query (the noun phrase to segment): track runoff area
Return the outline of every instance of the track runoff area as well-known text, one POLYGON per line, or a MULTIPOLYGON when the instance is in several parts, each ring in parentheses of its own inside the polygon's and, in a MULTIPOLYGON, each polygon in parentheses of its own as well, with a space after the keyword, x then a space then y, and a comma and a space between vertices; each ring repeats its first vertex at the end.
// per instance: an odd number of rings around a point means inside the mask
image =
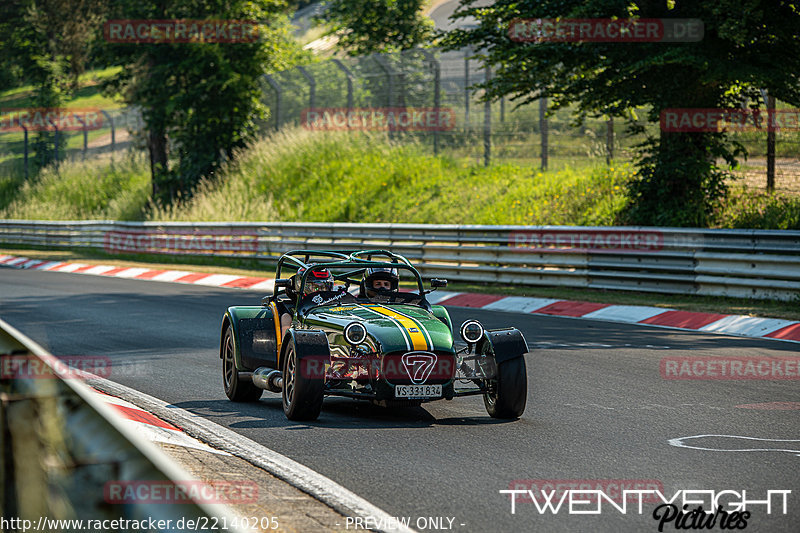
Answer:
MULTIPOLYGON (((487 328, 516 326, 527 339, 528 407, 520 420, 508 422, 487 418, 480 397, 393 411, 342 399, 326 399, 319 421, 307 424, 286 421, 277 395, 266 394, 256 405, 233 404, 222 393, 218 352, 219 318, 226 306, 258 302, 265 288, 236 290, 200 284, 158 283, 100 275, 84 276, 30 269, 0 269, 0 301, 5 319, 59 356, 108 357, 108 380, 143 393, 257 444, 322 476, 384 512, 345 517, 333 529, 420 530, 500 531, 521 529, 619 531, 747 528, 754 531, 796 531, 800 469, 800 403, 797 396, 797 344, 768 337, 735 337, 706 330, 684 331, 629 321, 609 322, 581 311, 579 318, 491 307, 492 302, 460 302, 459 295, 443 295, 455 323, 475 317, 487 328)), ((793 325, 770 324, 768 335, 793 325)), ((112 400, 129 409, 143 408, 125 400, 112 400)), ((202 438, 191 441, 195 446, 210 446, 202 438)))

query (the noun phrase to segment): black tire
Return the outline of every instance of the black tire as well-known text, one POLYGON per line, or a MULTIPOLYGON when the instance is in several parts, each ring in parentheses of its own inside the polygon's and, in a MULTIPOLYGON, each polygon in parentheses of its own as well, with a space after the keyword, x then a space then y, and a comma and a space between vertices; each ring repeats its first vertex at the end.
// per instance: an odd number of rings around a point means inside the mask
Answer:
POLYGON ((259 400, 262 396, 263 390, 250 383, 240 380, 238 374, 238 369, 236 368, 234 356, 234 343, 233 330, 229 325, 225 331, 223 338, 222 363, 222 373, 224 390, 229 400, 236 402, 254 402, 259 400))
POLYGON ((283 385, 282 390, 283 409, 287 419, 295 421, 306 421, 315 420, 320 416, 324 394, 324 377, 305 376, 303 371, 299 371, 299 362, 293 337, 288 343, 283 355, 282 366, 283 385))
POLYGON ((491 417, 501 419, 517 419, 522 415, 526 407, 527 395, 527 375, 524 357, 519 357, 505 361, 497 366, 497 378, 490 384, 493 392, 484 394, 484 402, 487 412, 491 417))

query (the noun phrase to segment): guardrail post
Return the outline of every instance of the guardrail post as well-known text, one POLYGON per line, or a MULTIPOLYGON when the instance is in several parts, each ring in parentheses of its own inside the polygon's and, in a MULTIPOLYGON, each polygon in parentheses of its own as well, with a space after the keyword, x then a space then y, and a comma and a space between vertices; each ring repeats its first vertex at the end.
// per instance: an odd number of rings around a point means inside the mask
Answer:
POLYGON ((539 117, 541 141, 541 170, 547 170, 548 166, 548 124, 546 114, 548 103, 546 98, 541 98, 539 101, 539 117))
POLYGON ((297 70, 305 77, 309 84, 309 108, 314 110, 315 106, 315 100, 316 84, 315 80, 311 74, 302 66, 298 66, 297 70))
MULTIPOLYGON (((485 100, 484 105, 484 166, 488 167, 490 165, 491 157, 491 100, 489 99, 487 94, 484 95, 485 100)), ((488 86, 491 80, 492 76, 491 68, 488 63, 485 66, 485 82, 488 86)))
POLYGON ((280 86, 276 81, 276 80, 269 75, 265 73, 264 77, 270 85, 274 90, 276 94, 275 109, 274 118, 275 116, 275 130, 278 131, 280 127, 280 115, 282 100, 282 92, 280 86))

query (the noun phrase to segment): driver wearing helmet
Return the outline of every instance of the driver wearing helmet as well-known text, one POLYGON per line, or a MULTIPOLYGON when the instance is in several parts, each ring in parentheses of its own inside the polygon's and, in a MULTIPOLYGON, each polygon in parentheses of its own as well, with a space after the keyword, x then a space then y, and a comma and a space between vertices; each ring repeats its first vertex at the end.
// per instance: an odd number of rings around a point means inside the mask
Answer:
MULTIPOLYGON (((308 275, 302 297, 318 291, 329 291, 333 290, 333 286, 334 278, 328 269, 312 270, 308 275)), ((302 278, 307 269, 302 266, 294 277, 294 292, 299 295, 302 278)))
POLYGON ((399 277, 397 269, 391 268, 379 268, 369 268, 365 269, 361 285, 361 297, 372 298, 380 294, 387 295, 392 295, 398 291, 399 281, 399 277))
MULTIPOLYGON (((322 291, 329 291, 333 290, 334 279, 332 274, 325 268, 320 270, 312 270, 307 277, 302 296, 306 296, 315 292, 322 291)), ((301 266, 293 277, 292 286, 292 291, 298 298, 298 304, 300 299, 300 290, 303 276, 307 269, 301 266)), ((282 338, 291 325, 291 316, 288 312, 280 315, 281 332, 282 338)))

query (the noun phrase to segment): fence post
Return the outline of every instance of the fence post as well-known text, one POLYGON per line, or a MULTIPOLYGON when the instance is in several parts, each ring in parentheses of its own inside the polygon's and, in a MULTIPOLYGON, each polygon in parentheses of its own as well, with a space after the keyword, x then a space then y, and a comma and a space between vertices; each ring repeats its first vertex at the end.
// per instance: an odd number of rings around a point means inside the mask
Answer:
MULTIPOLYGON (((439 116, 441 104, 441 67, 440 63, 429 51, 422 49, 418 50, 423 54, 433 69, 434 77, 434 107, 435 113, 439 116)), ((437 155, 439 151, 439 129, 435 128, 433 132, 434 150, 434 155, 437 155)))
POLYGON ((105 110, 101 110, 101 112, 108 121, 110 125, 111 133, 111 160, 113 164, 113 158, 115 150, 115 126, 113 120, 109 114, 105 110))
MULTIPOLYGON (((383 69, 387 76, 388 89, 387 100, 387 106, 390 110, 394 105, 394 74, 388 62, 382 54, 374 54, 373 56, 380 67, 383 69)), ((388 133, 389 140, 395 138, 395 131, 389 126, 388 133)))
POLYGON ((491 157, 491 101, 486 93, 488 90, 488 86, 491 81, 492 77, 491 67, 487 64, 485 64, 485 83, 487 86, 484 96, 485 100, 484 105, 484 166, 488 167, 490 165, 491 157))
POLYGON ((775 114, 776 100, 773 95, 767 93, 767 182, 767 191, 771 193, 775 191, 775 144, 776 139, 775 124, 775 114))
POLYGON ((54 159, 56 170, 58 170, 59 164, 59 131, 57 126, 53 122, 49 117, 48 122, 53 126, 55 134, 54 141, 54 159))
POLYGON ((275 117, 275 130, 278 131, 280 127, 280 115, 282 100, 282 92, 279 84, 270 75, 266 74, 263 76, 274 90, 276 94, 275 111, 274 115, 275 117))
POLYGON ((548 108, 547 98, 541 98, 539 101, 539 116, 541 140, 541 170, 547 170, 548 166, 548 124, 546 116, 547 106, 548 108))
POLYGON ((316 109, 315 102, 316 82, 312 75, 302 66, 296 67, 307 80, 309 84, 309 109, 316 109))
POLYGON ((27 180, 29 176, 29 141, 28 130, 26 126, 21 124, 24 132, 24 165, 25 179, 27 180))
POLYGON ((464 117, 465 125, 465 129, 468 134, 470 127, 469 113, 470 111, 470 92, 469 88, 470 84, 469 73, 469 58, 470 50, 465 48, 464 64, 465 66, 464 70, 465 100, 465 113, 464 117))
POLYGON ((392 108, 394 105, 394 97, 393 93, 394 87, 394 74, 389 64, 381 54, 374 54, 374 58, 381 68, 383 69, 387 76, 388 89, 387 100, 387 107, 392 108))
POLYGON ((348 113, 352 112, 352 109, 354 105, 353 98, 353 74, 339 59, 333 58, 332 61, 337 67, 343 71, 346 77, 347 81, 347 105, 348 113))
POLYGON ((500 122, 504 124, 505 112, 505 98, 501 96, 500 103, 500 122))
POLYGON ((83 134, 83 143, 82 160, 85 161, 87 153, 88 147, 88 130, 87 132, 85 121, 80 118, 77 114, 75 117, 83 126, 82 130, 83 134))
POLYGON ((607 121, 606 125, 607 129, 606 134, 606 159, 607 165, 610 165, 611 161, 614 157, 614 120, 611 116, 607 121))

